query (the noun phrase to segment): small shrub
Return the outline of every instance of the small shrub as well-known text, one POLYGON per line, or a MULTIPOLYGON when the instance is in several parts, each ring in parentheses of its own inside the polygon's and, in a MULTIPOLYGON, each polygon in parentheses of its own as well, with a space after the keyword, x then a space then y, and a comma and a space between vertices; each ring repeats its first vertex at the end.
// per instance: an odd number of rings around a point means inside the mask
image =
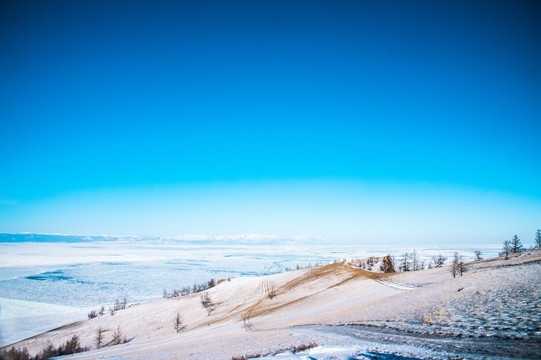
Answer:
POLYGON ((275 286, 273 285, 268 285, 267 283, 267 294, 268 298, 272 300, 273 298, 277 296, 277 290, 275 286))
POLYGON ((98 313, 94 310, 93 310, 89 312, 87 316, 88 316, 88 319, 92 319, 97 317, 98 315, 98 313))

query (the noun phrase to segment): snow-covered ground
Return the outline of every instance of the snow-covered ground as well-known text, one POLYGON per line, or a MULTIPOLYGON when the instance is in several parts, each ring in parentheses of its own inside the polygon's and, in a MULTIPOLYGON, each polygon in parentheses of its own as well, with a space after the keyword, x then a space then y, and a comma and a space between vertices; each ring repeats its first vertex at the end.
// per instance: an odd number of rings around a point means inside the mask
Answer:
POLYGON ((461 357, 475 359, 535 358, 541 353, 540 297, 541 251, 523 253, 508 260, 499 259, 474 262, 463 277, 453 278, 447 268, 443 268, 389 275, 368 272, 341 262, 321 267, 261 276, 246 276, 224 281, 207 292, 214 304, 210 313, 202 306, 199 294, 132 305, 127 309, 64 327, 16 344, 36 353, 49 344, 57 346, 77 334, 83 346, 91 347, 91 351, 74 355, 72 359, 108 358, 155 359, 229 359, 263 355, 267 357, 304 359, 445 359, 461 357), (96 349, 93 341, 100 326, 104 330, 105 342, 109 342, 115 329, 120 328, 129 343, 96 349), (173 320, 178 312, 187 327, 178 334, 173 327, 173 320), (304 351, 293 352, 302 347, 312 347, 304 351))
MULTIPOLYGON (((48 236, 44 239, 28 234, 23 240, 38 240, 47 242, 10 242, 0 243, 0 252, 3 256, 0 266, 0 346, 5 345, 76 320, 84 320, 89 308, 96 308, 102 305, 108 306, 126 296, 130 303, 151 301, 161 298, 164 290, 171 290, 215 279, 253 275, 276 274, 296 267, 328 262, 344 258, 360 258, 375 255, 384 255, 387 249, 380 246, 344 246, 283 242, 275 244, 261 243, 252 244, 231 242, 201 241, 195 243, 170 239, 147 240, 127 238, 97 241, 84 237, 48 236), (49 242, 52 238, 62 242, 49 242)), ((426 257, 440 253, 450 255, 454 250, 446 248, 428 248, 418 247, 391 247, 396 256, 416 248, 419 254, 426 257)), ((488 256, 495 253, 498 247, 486 245, 464 249, 464 254, 471 257, 474 250, 480 249, 488 256)))

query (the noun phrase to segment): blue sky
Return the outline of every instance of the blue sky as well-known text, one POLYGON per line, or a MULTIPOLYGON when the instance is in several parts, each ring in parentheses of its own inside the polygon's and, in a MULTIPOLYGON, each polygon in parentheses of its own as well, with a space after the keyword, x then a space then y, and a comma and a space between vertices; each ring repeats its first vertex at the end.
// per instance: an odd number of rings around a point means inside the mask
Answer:
POLYGON ((517 233, 527 241, 541 225, 541 76, 540 5, 535 1, 331 1, 147 1, 91 1, 3 1, 0 16, 0 232, 35 232, 156 235, 265 233, 283 236, 312 235, 335 241, 361 242, 466 241, 499 242, 517 233))

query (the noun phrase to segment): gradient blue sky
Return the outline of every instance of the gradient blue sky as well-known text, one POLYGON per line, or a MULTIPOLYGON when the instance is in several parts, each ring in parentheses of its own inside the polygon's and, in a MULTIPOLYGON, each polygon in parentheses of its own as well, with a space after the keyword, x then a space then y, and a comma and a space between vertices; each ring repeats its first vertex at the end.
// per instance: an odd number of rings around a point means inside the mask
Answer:
POLYGON ((541 5, 536 1, 272 1, 2 1, 0 8, 0 232, 34 232, 155 235, 263 233, 282 236, 313 235, 339 242, 501 242, 517 232, 527 243, 541 224, 541 5))

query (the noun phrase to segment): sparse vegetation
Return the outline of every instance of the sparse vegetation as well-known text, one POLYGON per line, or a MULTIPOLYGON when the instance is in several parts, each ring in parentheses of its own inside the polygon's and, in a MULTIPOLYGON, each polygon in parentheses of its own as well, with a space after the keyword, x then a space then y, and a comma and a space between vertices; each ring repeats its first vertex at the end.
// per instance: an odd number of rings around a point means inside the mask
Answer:
MULTIPOLYGON (((32 357, 26 348, 16 348, 13 346, 8 350, 0 351, 0 360, 44 360, 61 356, 73 354, 88 351, 89 347, 82 347, 80 343, 79 336, 75 334, 63 344, 56 348, 50 343, 39 353, 32 357)), ((113 338, 110 344, 115 345, 128 342, 128 340, 124 337, 123 337, 119 326, 113 334, 113 338)), ((100 326, 97 331, 94 341, 96 348, 103 347, 104 331, 100 326)))
POLYGON ((13 346, 8 350, 4 350, 0 352, 0 359, 11 360, 43 360, 55 357, 73 354, 89 350, 88 348, 81 347, 78 335, 73 335, 71 339, 68 340, 57 348, 50 344, 39 353, 32 357, 26 348, 16 348, 13 346))
POLYGON ((215 279, 210 279, 208 282, 200 284, 194 284, 191 288, 190 286, 186 286, 181 289, 174 289, 171 293, 164 289, 163 292, 163 298, 172 298, 184 296, 188 295, 202 292, 207 290, 217 285, 215 279))
POLYGON ((117 299, 115 302, 114 307, 115 308, 113 308, 115 312, 117 311, 126 309, 127 305, 127 297, 125 297, 121 300, 117 299))
POLYGON ((296 346, 292 346, 288 348, 283 348, 278 350, 267 352, 252 353, 248 354, 233 356, 231 360, 247 360, 249 359, 265 357, 270 355, 273 356, 289 351, 294 354, 300 352, 305 351, 318 346, 316 342, 311 342, 308 344, 303 344, 296 346))
POLYGON ((372 271, 374 270, 374 266, 378 263, 379 259, 380 258, 374 257, 370 257, 366 259, 359 262, 359 268, 361 268, 365 270, 372 271))
MULTIPOLYGON (((109 309, 110 315, 114 315, 115 312, 121 310, 126 309, 127 305, 127 297, 125 297, 121 300, 117 299, 114 305, 109 307, 109 309)), ((89 320, 105 314, 105 306, 101 306, 101 307, 98 311, 94 310, 90 311, 87 315, 89 320)))
POLYGON ((0 359, 13 360, 29 360, 33 359, 30 355, 26 347, 21 349, 13 346, 8 350, 3 350, 0 354, 0 359))

